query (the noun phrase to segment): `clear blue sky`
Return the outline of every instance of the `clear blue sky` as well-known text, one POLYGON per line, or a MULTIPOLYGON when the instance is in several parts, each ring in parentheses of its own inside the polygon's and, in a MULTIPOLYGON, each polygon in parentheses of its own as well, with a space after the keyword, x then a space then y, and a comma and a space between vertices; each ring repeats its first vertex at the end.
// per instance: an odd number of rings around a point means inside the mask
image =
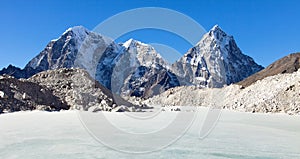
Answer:
MULTIPOLYGON (((41 1, 37 0, 0 0, 0 18, 1 22, 0 29, 0 68, 12 64, 23 68, 27 62, 41 51, 51 39, 59 37, 67 28, 77 25, 82 25, 89 29, 93 29, 99 23, 113 15, 126 10, 141 7, 162 7, 172 9, 183 13, 194 19, 199 23, 207 30, 216 24, 229 34, 233 35, 238 45, 244 53, 254 58, 256 62, 265 66, 282 57, 290 53, 300 51, 300 32, 299 28, 300 24, 300 1, 294 0, 199 0, 108 0, 96 0, 92 1, 74 0, 70 1, 56 0, 41 1)), ((145 42, 156 42, 154 37, 149 37, 137 32, 136 38, 145 42)), ((190 47, 183 44, 180 46, 176 46, 179 51, 183 53, 190 47)))

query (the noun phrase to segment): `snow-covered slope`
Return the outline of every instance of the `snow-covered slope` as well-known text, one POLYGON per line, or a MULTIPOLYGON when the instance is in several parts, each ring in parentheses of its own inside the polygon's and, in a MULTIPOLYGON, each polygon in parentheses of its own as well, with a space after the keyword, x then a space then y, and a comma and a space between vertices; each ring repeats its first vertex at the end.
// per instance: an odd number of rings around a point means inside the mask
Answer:
POLYGON ((263 69, 263 67, 255 63, 253 59, 246 55, 242 54, 241 50, 237 46, 233 37, 228 35, 216 24, 207 34, 206 33, 196 46, 192 48, 178 61, 174 65, 173 70, 180 76, 184 77, 187 81, 201 86, 218 87, 222 87, 229 84, 238 82, 251 75, 263 69))

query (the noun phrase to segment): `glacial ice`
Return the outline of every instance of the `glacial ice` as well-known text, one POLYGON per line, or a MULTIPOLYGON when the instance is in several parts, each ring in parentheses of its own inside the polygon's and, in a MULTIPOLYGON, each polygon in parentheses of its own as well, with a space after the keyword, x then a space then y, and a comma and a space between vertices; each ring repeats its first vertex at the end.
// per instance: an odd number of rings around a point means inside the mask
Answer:
MULTIPOLYGON (((204 108, 197 108, 200 112, 190 128, 179 140, 167 147, 158 151, 142 154, 136 154, 119 152, 105 146, 95 140, 89 134, 81 123, 77 111, 47 112, 34 111, 30 112, 22 112, 0 115, 0 158, 7 159, 15 158, 30 159, 51 159, 55 158, 66 159, 81 159, 104 158, 108 159, 131 158, 144 158, 148 159, 159 158, 193 158, 197 159, 202 158, 216 159, 229 158, 246 158, 250 159, 259 158, 300 158, 300 116, 289 116, 285 114, 256 114, 227 111, 223 111, 214 129, 205 139, 198 139, 199 127, 203 120, 208 109, 204 108)), ((109 119, 125 131, 151 131, 169 123, 179 112, 166 111, 161 113, 160 117, 147 120, 144 125, 142 121, 135 121, 124 113, 104 113, 109 119), (156 124, 151 126, 151 122, 156 124), (136 126, 134 123, 140 123, 136 126)), ((180 112, 187 116, 192 112, 180 112)), ((101 130, 105 130, 104 126, 101 130)), ((142 147, 144 143, 140 143, 142 147)))

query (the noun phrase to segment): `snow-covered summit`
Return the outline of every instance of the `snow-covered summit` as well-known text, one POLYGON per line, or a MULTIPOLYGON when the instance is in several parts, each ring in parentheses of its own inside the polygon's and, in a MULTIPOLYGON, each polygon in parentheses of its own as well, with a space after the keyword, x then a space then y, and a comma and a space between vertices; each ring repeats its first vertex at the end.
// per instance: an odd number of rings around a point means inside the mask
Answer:
POLYGON ((132 38, 128 40, 121 45, 127 49, 132 45, 132 43, 133 39, 132 38))
POLYGON ((218 40, 221 42, 223 41, 224 42, 228 42, 228 41, 233 39, 233 36, 228 35, 228 34, 221 29, 222 28, 217 25, 216 25, 209 31, 210 32, 206 35, 212 37, 213 39, 218 40))
MULTIPOLYGON (((35 73, 47 70, 62 68, 70 68, 75 66, 75 62, 79 59, 78 54, 82 57, 80 60, 85 61, 81 63, 85 66, 85 62, 90 64, 91 58, 93 58, 93 54, 96 49, 102 51, 108 47, 112 42, 109 38, 103 36, 97 33, 92 32, 82 26, 76 26, 68 29, 57 39, 49 42, 45 49, 28 63, 25 68, 34 70, 35 73)), ((90 70, 88 67, 85 69, 90 70)))
POLYGON ((74 26, 69 28, 62 34, 60 38, 64 36, 67 36, 72 37, 78 40, 80 41, 78 42, 83 42, 87 37, 91 36, 96 37, 94 36, 98 36, 98 37, 103 39, 107 45, 111 44, 113 41, 112 39, 101 34, 93 32, 94 31, 89 31, 88 29, 83 26, 74 26))
POLYGON ((89 30, 82 26, 73 26, 75 27, 71 27, 66 30, 62 35, 69 33, 67 32, 72 32, 76 34, 77 35, 82 35, 90 33, 89 32, 89 30))
POLYGON ((210 29, 212 30, 216 30, 220 29, 220 26, 217 24, 216 24, 210 29))
POLYGON ((209 31, 210 32, 214 32, 215 33, 220 32, 226 35, 227 35, 218 24, 214 25, 209 31))
POLYGON ((133 48, 140 47, 146 47, 152 50, 154 50, 154 48, 150 45, 134 39, 132 38, 131 38, 124 43, 123 44, 122 46, 126 48, 127 49, 131 48, 129 47, 135 47, 133 48))
MULTIPOLYGON (((127 53, 131 54, 131 56, 137 58, 136 60, 139 62, 138 65, 149 66, 158 64, 163 65, 165 66, 167 62, 163 59, 161 55, 155 50, 155 48, 148 44, 146 44, 142 42, 131 38, 121 45, 126 49, 124 50, 128 52, 127 53)), ((132 60, 134 60, 133 58, 132 60)))

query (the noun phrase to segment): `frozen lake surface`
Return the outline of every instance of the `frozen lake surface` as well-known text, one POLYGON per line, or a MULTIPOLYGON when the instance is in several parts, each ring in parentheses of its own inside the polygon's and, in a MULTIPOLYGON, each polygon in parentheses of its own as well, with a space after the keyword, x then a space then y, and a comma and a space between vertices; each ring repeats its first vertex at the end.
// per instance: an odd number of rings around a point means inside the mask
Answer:
MULTIPOLYGON (((283 114, 257 114, 223 111, 213 131, 204 139, 199 139, 199 126, 204 120, 208 109, 201 108, 197 117, 191 126, 184 135, 175 142, 164 148, 157 151, 139 154, 119 152, 114 149, 114 147, 108 147, 96 140, 86 128, 79 116, 77 111, 49 112, 41 112, 37 111, 29 112, 22 112, 0 115, 0 159, 6 159, 80 159, 124 159, 139 158, 147 159, 172 158, 197 159, 202 158, 215 159, 238 158, 249 159, 255 159, 300 158, 300 116, 290 116, 283 114)), ((154 131, 173 122, 179 112, 162 112, 159 116, 152 118, 151 121, 143 120, 134 121, 135 119, 127 113, 104 113, 106 118, 112 123, 124 131, 134 134, 144 133, 154 131)), ((122 146, 127 146, 131 149, 126 140, 130 138, 116 132, 104 139, 125 140, 117 141, 122 146)), ((106 130, 105 124, 99 122, 99 130, 106 130)), ((187 117, 191 115, 191 112, 181 112, 182 115, 187 117)), ((139 141, 136 141, 141 147, 147 144, 139 141)), ((138 116, 138 113, 132 113, 133 116, 138 116)), ((185 124, 178 122, 176 125, 185 124)), ((167 137, 164 137, 160 140, 162 141, 167 137)), ((150 134, 149 139, 153 138, 150 134)))

